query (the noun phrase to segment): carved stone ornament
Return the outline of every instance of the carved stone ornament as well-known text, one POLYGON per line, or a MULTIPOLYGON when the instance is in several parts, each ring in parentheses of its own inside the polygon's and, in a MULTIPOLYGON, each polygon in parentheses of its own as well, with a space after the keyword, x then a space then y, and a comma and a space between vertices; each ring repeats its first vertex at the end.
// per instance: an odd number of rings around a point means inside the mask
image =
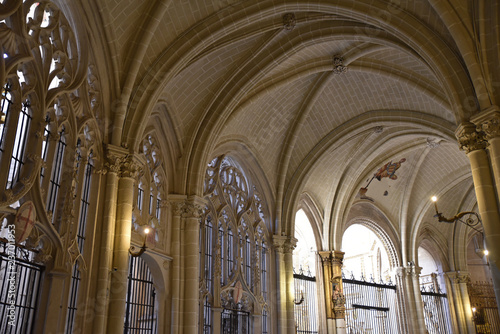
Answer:
POLYGON ((467 274, 458 274, 453 278, 454 282, 459 284, 462 283, 469 283, 470 279, 470 276, 467 274))
POLYGON ((344 61, 343 57, 339 56, 340 55, 335 55, 333 58, 333 73, 338 74, 342 74, 347 72, 347 66, 342 65, 344 61))
POLYGON ((137 176, 142 171, 138 164, 134 161, 134 159, 132 155, 127 155, 127 156, 123 158, 121 165, 120 172, 120 177, 129 178, 133 178, 134 180, 137 176))
POLYGON ((427 147, 432 148, 430 149, 436 148, 440 146, 440 142, 436 139, 432 138, 428 138, 427 137, 426 142, 427 147))
POLYGON ((273 235, 273 244, 275 249, 279 254, 283 254, 292 253, 295 248, 298 240, 292 237, 284 236, 273 235))
POLYGON ((117 174, 121 171, 120 170, 121 159, 117 156, 113 154, 108 152, 108 153, 106 158, 105 167, 109 172, 117 174))
POLYGON ((181 215, 183 212, 184 202, 172 201, 171 204, 174 216, 181 216, 181 215))
POLYGON ((476 150, 485 149, 488 144, 485 138, 485 132, 476 132, 476 127, 471 123, 467 123, 459 126, 456 132, 456 136, 458 140, 460 149, 465 151, 467 154, 471 152, 476 150))
POLYGON ((204 208, 199 205, 195 203, 186 203, 183 207, 182 217, 187 218, 199 218, 203 215, 204 211, 204 208))
POLYGON ((491 139, 500 136, 500 117, 496 116, 484 122, 477 127, 477 131, 481 131, 485 133, 487 139, 491 139))
POLYGON ((286 30, 290 31, 294 29, 296 24, 296 19, 294 13, 288 13, 283 16, 283 25, 286 30))

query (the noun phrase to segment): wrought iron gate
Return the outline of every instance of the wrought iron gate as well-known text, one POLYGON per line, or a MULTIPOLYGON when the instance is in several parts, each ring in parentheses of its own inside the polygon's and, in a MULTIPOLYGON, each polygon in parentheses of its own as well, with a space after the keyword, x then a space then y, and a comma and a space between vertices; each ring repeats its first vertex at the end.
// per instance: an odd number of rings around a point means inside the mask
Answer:
POLYGON ((9 334, 13 333, 18 334, 23 334, 32 333, 36 310, 38 293, 41 277, 43 267, 33 263, 34 253, 30 251, 16 247, 12 244, 8 244, 0 240, 0 333, 9 334))
POLYGON ((310 270, 306 275, 303 271, 301 267, 298 273, 294 273, 294 281, 295 297, 296 299, 294 308, 296 327, 296 333, 313 334, 318 333, 318 321, 316 296, 317 292, 316 287, 316 278, 311 275, 310 270))
POLYGON ((396 314, 396 286, 390 281, 386 283, 382 282, 376 284, 372 278, 368 283, 362 275, 361 280, 355 280, 353 276, 349 279, 343 278, 343 288, 346 301, 346 328, 348 334, 369 333, 373 334, 386 333, 399 333, 399 327, 396 314))
POLYGON ((222 330, 222 334, 250 334, 250 322, 249 313, 239 310, 224 309, 221 314, 222 330))
POLYGON ((468 289, 471 305, 473 308, 473 318, 477 334, 489 334, 500 333, 500 318, 497 306, 492 282, 470 282, 468 285, 468 289))
POLYGON ((128 284, 128 288, 126 302, 126 310, 124 328, 124 334, 147 333, 155 334, 157 330, 156 325, 155 298, 156 293, 153 285, 152 276, 146 263, 139 257, 130 257, 128 284))
POLYGON ((449 314, 447 295, 443 293, 439 290, 436 292, 433 285, 427 287, 427 289, 422 285, 421 295, 423 304, 425 324, 429 334, 451 333, 451 324, 449 314))

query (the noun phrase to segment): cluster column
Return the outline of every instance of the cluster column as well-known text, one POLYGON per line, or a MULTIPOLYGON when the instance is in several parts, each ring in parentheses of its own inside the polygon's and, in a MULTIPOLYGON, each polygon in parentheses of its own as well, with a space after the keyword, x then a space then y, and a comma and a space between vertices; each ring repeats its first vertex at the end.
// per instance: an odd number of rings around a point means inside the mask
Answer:
POLYGON ((182 234, 184 258, 184 296, 183 333, 189 334, 198 334, 198 327, 200 292, 200 262, 199 255, 200 247, 199 242, 200 224, 204 206, 202 198, 194 197, 188 199, 185 205, 184 211, 182 216, 185 220, 184 225, 184 230, 182 234))
POLYGON ((126 154, 121 160, 116 201, 116 219, 113 248, 113 255, 111 277, 111 283, 109 297, 108 320, 106 333, 114 333, 118 334, 123 332, 128 277, 129 253, 131 238, 132 213, 134 200, 134 183, 138 174, 139 168, 134 156, 126 154))
POLYGON ((343 292, 342 277, 342 268, 344 252, 336 251, 320 251, 319 254, 322 261, 325 298, 325 303, 327 322, 327 333, 331 334, 335 333, 340 334, 346 333, 345 316, 345 297, 343 292))
POLYGON ((500 185, 498 180, 495 188, 495 181, 500 179, 500 153, 498 134, 499 112, 494 110, 489 110, 476 117, 475 121, 480 124, 479 130, 486 129, 489 134, 488 135, 483 131, 477 131, 476 125, 469 123, 464 123, 459 126, 456 133, 461 149, 465 151, 469 159, 471 167, 479 213, 481 217, 483 228, 486 247, 489 251, 489 260, 497 304, 500 310, 500 271, 499 269, 500 259, 500 221, 499 208, 497 196, 500 185), (490 156, 493 168, 491 166, 487 150, 485 149, 490 141, 490 156), (496 131, 493 131, 493 124, 497 124, 496 131))
POLYGON ((276 253, 278 269, 278 293, 277 297, 278 309, 278 315, 279 333, 295 333, 294 304, 294 297, 293 260, 293 249, 296 247, 297 239, 287 236, 273 235, 273 242, 276 253))
POLYGON ((475 328, 472 320, 473 316, 468 291, 467 284, 469 280, 469 275, 465 272, 456 271, 454 272, 447 272, 445 273, 447 280, 449 291, 448 295, 454 297, 448 300, 453 303, 453 307, 455 311, 456 317, 453 322, 453 324, 458 333, 475 333, 475 328))
POLYGON ((200 248, 199 241, 200 225, 201 219, 205 205, 204 200, 196 196, 188 197, 181 195, 169 195, 169 201, 172 205, 172 254, 173 258, 172 267, 172 333, 188 333, 197 334, 199 322, 200 264, 199 254, 200 248))

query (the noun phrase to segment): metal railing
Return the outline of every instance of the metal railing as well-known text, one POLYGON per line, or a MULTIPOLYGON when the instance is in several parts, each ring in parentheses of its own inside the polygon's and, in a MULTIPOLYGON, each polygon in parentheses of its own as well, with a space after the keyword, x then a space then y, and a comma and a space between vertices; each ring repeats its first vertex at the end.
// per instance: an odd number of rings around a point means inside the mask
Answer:
POLYGON ((447 294, 441 292, 438 286, 437 291, 432 284, 426 288, 422 285, 421 290, 421 294, 423 305, 425 323, 428 333, 430 334, 451 333, 451 324, 448 306, 447 294))
POLYGON ((343 289, 346 300, 346 311, 345 315, 347 334, 362 333, 369 333, 373 334, 384 333, 399 333, 399 325, 397 320, 396 299, 396 286, 390 281, 376 283, 372 277, 368 282, 363 275, 360 280, 356 280, 352 274, 350 278, 343 277, 343 289))
POLYGON ((468 289, 471 305, 474 309, 473 314, 473 319, 477 334, 487 334, 500 333, 500 319, 493 286, 492 282, 485 282, 480 281, 476 282, 468 282, 468 289))
POLYGON ((297 274, 294 270, 295 306, 294 304, 294 309, 296 328, 296 333, 309 334, 314 334, 318 333, 318 315, 316 279, 309 271, 305 273, 301 267, 297 274))

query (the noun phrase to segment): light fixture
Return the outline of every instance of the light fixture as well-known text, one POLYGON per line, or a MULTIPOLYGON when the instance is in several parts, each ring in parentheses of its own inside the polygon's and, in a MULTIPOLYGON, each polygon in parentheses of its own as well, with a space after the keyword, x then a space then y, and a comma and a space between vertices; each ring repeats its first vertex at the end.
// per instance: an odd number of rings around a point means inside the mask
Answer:
POLYGON ((484 254, 486 257, 489 253, 489 251, 488 250, 484 250, 484 254))
POLYGON ((451 223, 455 223, 458 221, 470 227, 480 233, 483 232, 475 227, 481 224, 481 220, 479 216, 476 212, 469 211, 461 212, 450 218, 445 217, 439 212, 437 204, 437 197, 432 195, 431 199, 434 203, 436 214, 433 216, 437 218, 439 222, 451 223))
POLYGON ((140 251, 134 252, 133 253, 132 248, 136 248, 133 246, 131 246, 129 250, 129 252, 132 257, 136 257, 140 256, 145 252, 147 247, 146 246, 147 235, 149 234, 150 230, 150 228, 149 227, 145 227, 143 230, 144 234, 144 239, 143 244, 139 250, 140 251))

